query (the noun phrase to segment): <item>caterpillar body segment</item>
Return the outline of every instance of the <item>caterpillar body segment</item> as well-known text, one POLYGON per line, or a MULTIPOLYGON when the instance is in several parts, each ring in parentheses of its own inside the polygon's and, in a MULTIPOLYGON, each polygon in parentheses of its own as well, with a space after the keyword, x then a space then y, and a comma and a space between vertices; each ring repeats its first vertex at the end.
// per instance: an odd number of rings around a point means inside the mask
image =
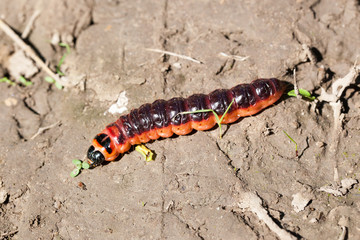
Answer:
POLYGON ((187 98, 173 98, 167 101, 163 100, 157 100, 151 104, 145 104, 136 109, 131 110, 129 114, 121 116, 116 122, 110 124, 100 133, 94 138, 88 152, 88 162, 92 168, 99 165, 106 161, 112 161, 119 157, 119 155, 128 151, 131 146, 155 140, 161 137, 166 138, 170 137, 174 134, 181 135, 189 134, 193 129, 201 131, 211 129, 217 124, 215 116, 212 112, 202 112, 186 114, 181 113, 208 109, 212 109, 220 118, 226 113, 221 122, 225 124, 232 123, 242 117, 253 115, 276 102, 282 95, 286 87, 285 83, 273 78, 269 79, 259 79, 255 80, 249 84, 241 84, 229 89, 219 89, 214 91, 207 95, 203 94, 195 94, 187 98), (226 110, 233 100, 233 103, 228 111, 226 110))

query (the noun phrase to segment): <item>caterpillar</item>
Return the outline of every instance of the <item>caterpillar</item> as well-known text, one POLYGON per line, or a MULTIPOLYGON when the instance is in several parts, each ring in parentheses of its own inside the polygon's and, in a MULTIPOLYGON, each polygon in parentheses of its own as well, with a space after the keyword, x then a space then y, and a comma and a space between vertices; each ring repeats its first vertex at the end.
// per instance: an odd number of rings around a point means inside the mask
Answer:
POLYGON ((166 138, 170 137, 174 134, 181 135, 189 134, 193 129, 202 131, 212 129, 216 123, 215 115, 211 112, 206 112, 186 114, 180 114, 183 112, 192 112, 207 109, 211 109, 221 118, 224 113, 226 113, 221 122, 225 124, 233 123, 241 117, 253 115, 276 102, 282 95, 286 88, 286 84, 274 78, 270 79, 258 79, 253 81, 249 84, 241 84, 229 89, 219 89, 214 91, 207 95, 203 94, 195 94, 187 98, 177 97, 167 101, 163 100, 157 100, 151 104, 145 104, 136 109, 131 110, 129 114, 120 116, 118 120, 108 125, 102 132, 95 136, 87 153, 88 161, 87 161, 91 168, 98 166, 107 161, 112 161, 118 158, 121 154, 130 150, 131 146, 155 140, 161 137, 166 138), (229 111, 225 111, 230 106, 229 111))

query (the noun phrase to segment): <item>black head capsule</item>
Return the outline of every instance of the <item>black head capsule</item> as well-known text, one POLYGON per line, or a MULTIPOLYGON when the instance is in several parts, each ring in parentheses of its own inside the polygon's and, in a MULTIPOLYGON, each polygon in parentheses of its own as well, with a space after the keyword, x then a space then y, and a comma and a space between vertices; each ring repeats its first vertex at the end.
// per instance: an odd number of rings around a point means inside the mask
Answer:
POLYGON ((93 168, 102 164, 105 160, 104 155, 99 151, 95 151, 95 150, 94 146, 90 146, 87 153, 88 161, 89 166, 90 164, 90 168, 93 168))

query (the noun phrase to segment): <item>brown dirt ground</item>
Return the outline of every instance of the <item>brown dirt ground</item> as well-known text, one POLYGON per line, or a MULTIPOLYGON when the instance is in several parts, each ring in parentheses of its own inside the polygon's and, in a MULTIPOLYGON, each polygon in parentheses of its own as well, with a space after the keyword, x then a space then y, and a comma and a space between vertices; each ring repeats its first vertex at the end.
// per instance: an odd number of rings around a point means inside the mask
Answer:
MULTIPOLYGON (((300 238, 309 239, 338 239, 341 233, 341 225, 347 227, 349 239, 360 239, 360 193, 357 185, 344 196, 338 197, 316 190, 320 187, 334 182, 334 167, 338 168, 339 179, 359 177, 360 109, 359 79, 347 89, 343 99, 345 117, 335 155, 329 154, 334 123, 332 108, 326 103, 320 104, 316 112, 312 111, 309 104, 295 98, 283 98, 277 104, 254 116, 246 118, 230 126, 222 139, 218 139, 218 129, 157 141, 146 145, 157 154, 156 161, 147 162, 136 152, 125 154, 121 160, 93 170, 83 171, 76 179, 69 176, 74 158, 83 159, 92 137, 117 117, 103 114, 117 98, 120 92, 126 91, 130 109, 160 98, 167 99, 177 96, 185 97, 198 92, 207 93, 218 88, 227 88, 261 77, 275 77, 292 82, 292 69, 296 67, 299 86, 318 94, 320 87, 329 87, 334 80, 345 75, 358 57, 360 42, 360 2, 355 0, 239 1, 222 0, 186 1, 173 1, 29 0, 0 1, 0 14, 13 29, 21 33, 35 10, 42 9, 27 40, 52 66, 56 65, 65 50, 49 43, 55 33, 72 45, 72 52, 65 61, 64 71, 68 78, 68 84, 63 91, 42 80, 46 74, 41 72, 30 79, 34 84, 29 87, 0 84, 0 132, 0 190, 8 196, 0 206, 0 239, 279 239, 253 212, 236 210, 237 196, 248 191, 257 193, 271 216, 280 227, 300 238), (304 210, 296 213, 292 205, 293 195, 300 192, 307 192, 312 200, 304 210), (144 48, 157 48, 193 57, 205 63, 201 64, 148 51, 144 48), (307 44, 315 55, 315 63, 303 57, 302 44, 307 44), (250 57, 245 61, 236 61, 219 56, 219 52, 250 57), (34 139, 29 139, 42 127, 50 125, 58 121, 62 123, 48 130, 34 139), (300 158, 295 159, 294 144, 284 135, 283 129, 298 142, 300 158), (326 77, 320 80, 317 76, 321 65, 325 65, 326 77), (6 106, 5 99, 14 98, 18 102, 13 106, 6 106), (78 187, 79 182, 86 184, 86 191, 78 187)), ((0 77, 8 75, 7 62, 14 49, 13 41, 0 31, 0 77)))

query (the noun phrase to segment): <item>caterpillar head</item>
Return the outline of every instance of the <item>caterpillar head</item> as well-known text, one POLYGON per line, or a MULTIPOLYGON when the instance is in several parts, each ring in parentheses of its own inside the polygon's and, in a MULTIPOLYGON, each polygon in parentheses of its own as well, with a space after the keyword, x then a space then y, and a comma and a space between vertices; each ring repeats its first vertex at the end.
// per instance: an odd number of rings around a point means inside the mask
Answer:
POLYGON ((115 148, 111 138, 106 134, 104 133, 99 133, 93 140, 92 144, 88 150, 87 154, 88 160, 88 164, 90 165, 90 169, 100 165, 105 161, 110 161, 115 159, 118 155, 115 148))

